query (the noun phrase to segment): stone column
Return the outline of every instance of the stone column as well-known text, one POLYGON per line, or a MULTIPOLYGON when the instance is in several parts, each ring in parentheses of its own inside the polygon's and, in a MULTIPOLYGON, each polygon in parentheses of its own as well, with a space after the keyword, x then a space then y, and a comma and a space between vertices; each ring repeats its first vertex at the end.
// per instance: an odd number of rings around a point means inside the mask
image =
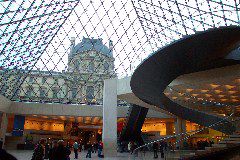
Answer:
POLYGON ((104 147, 104 157, 116 157, 117 155, 117 79, 110 79, 104 81, 103 103, 103 138, 102 136, 104 147))
MULTIPOLYGON (((175 122, 175 129, 176 135, 180 134, 181 133, 185 133, 186 131, 186 120, 184 120, 179 117, 178 116, 175 122)), ((178 136, 176 137, 176 141, 182 140, 179 142, 181 143, 177 143, 176 146, 176 147, 180 147, 181 148, 183 144, 183 143, 182 139, 186 136, 184 135, 180 135, 182 136, 178 136)))
POLYGON ((6 113, 2 113, 1 121, 0 130, 0 139, 4 140, 3 141, 3 146, 4 148, 5 138, 6 133, 7 129, 8 123, 8 118, 6 113))
POLYGON ((173 122, 166 122, 166 135, 173 135, 173 122))

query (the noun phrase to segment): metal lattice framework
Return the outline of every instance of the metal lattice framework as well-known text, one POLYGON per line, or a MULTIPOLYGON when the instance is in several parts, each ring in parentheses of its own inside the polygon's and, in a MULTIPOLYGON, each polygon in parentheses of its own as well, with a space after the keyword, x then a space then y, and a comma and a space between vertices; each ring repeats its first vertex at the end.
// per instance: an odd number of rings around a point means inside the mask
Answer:
POLYGON ((161 0, 157 1, 147 0, 135 0, 129 1, 125 0, 117 1, 118 0, 107 1, 101 0, 97 1, 87 0, 81 1, 77 0, 47 1, 19 0, 21 1, 10 1, 0 2, 0 32, 1 36, 0 43, 0 84, 1 94, 14 101, 26 101, 66 103, 88 103, 101 104, 103 85, 103 80, 108 78, 119 77, 119 78, 131 75, 137 65, 150 54, 165 45, 186 35, 193 34, 197 32, 220 26, 239 25, 239 1, 235 0, 161 0))

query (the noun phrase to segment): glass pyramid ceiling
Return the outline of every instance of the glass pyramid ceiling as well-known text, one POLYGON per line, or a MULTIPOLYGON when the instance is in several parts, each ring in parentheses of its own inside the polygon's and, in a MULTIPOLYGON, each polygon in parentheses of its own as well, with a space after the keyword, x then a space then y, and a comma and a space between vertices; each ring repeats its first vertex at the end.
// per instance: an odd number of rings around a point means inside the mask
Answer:
POLYGON ((216 27, 232 25, 239 25, 239 0, 161 0, 157 1, 147 0, 111 0, 107 1, 101 0, 96 1, 92 0, 57 0, 47 1, 41 0, 37 1, 29 0, 25 0, 13 1, 12 0, 0 2, 0 32, 1 36, 0 43, 0 94, 14 101, 29 101, 55 103, 77 103, 102 104, 103 80, 115 77, 120 78, 131 75, 137 65, 151 53, 171 42, 180 38, 186 35, 216 27))

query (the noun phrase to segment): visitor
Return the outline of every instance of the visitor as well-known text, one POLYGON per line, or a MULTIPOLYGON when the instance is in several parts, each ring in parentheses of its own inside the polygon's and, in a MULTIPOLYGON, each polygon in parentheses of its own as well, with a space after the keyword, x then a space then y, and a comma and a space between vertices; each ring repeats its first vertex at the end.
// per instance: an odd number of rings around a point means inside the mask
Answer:
POLYGON ((58 146, 56 152, 56 160, 70 160, 70 157, 69 157, 71 153, 70 149, 68 149, 68 148, 64 146, 64 141, 63 140, 59 140, 58 142, 58 146))
POLYGON ((209 144, 211 148, 214 143, 214 141, 212 139, 209 143, 209 144))
POLYGON ((73 147, 75 155, 75 159, 78 159, 78 153, 79 145, 77 141, 75 141, 75 144, 74 142, 73 147))
POLYGON ((71 150, 71 147, 69 142, 67 142, 66 148, 70 150, 71 150))
POLYGON ((85 149, 84 143, 82 146, 83 153, 85 149))
POLYGON ((160 148, 161 158, 164 158, 164 144, 165 144, 162 140, 160 143, 160 148))
POLYGON ((91 154, 93 149, 92 150, 92 146, 93 145, 89 144, 87 149, 87 153, 86 158, 91 158, 91 154))
POLYGON ((128 145, 128 151, 131 152, 131 142, 129 142, 128 145))
POLYGON ((131 140, 128 144, 128 149, 131 154, 133 153, 134 149, 134 142, 131 142, 131 140))
POLYGON ((98 148, 98 145, 95 141, 93 145, 94 151, 94 153, 96 153, 98 148))
POLYGON ((154 154, 154 158, 158 158, 158 152, 157 154, 158 150, 158 146, 159 147, 157 142, 153 143, 153 148, 154 154))
POLYGON ((43 160, 44 158, 45 150, 44 146, 45 148, 46 140, 44 139, 40 139, 39 143, 37 144, 35 148, 33 153, 32 160, 43 160))
POLYGON ((99 140, 98 147, 98 156, 99 158, 103 158, 104 157, 102 153, 103 149, 103 143, 100 141, 99 140))
POLYGON ((79 152, 83 151, 82 150, 82 146, 79 142, 79 152))
POLYGON ((53 141, 52 148, 50 148, 48 156, 49 158, 49 160, 56 160, 56 153, 58 145, 57 141, 53 141))
POLYGON ((1 138, 0 141, 0 149, 3 149, 3 138, 1 138))
POLYGON ((48 143, 46 143, 45 146, 45 152, 44 159, 49 159, 48 155, 49 155, 50 144, 48 143))

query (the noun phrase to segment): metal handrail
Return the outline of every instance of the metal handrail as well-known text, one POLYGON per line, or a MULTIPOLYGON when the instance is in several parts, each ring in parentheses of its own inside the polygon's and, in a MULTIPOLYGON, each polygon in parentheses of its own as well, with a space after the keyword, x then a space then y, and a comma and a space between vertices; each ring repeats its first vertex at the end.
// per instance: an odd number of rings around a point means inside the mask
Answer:
MULTIPOLYGON (((221 122, 228 119, 233 115, 235 114, 233 113, 231 113, 228 117, 224 118, 221 120, 208 126, 198 130, 194 131, 180 133, 175 135, 166 137, 156 140, 152 141, 148 143, 138 147, 135 150, 134 148, 134 153, 140 149, 148 146, 153 144, 154 143, 170 139, 170 138, 174 138, 178 136, 184 135, 190 133, 195 132, 195 133, 189 136, 186 137, 188 138, 206 129, 207 128, 209 128, 217 125, 222 124, 221 122)), ((180 140, 174 143, 175 144, 176 144, 182 141, 182 140, 181 138, 180 140)), ((187 138, 182 139, 185 140, 187 138)))

